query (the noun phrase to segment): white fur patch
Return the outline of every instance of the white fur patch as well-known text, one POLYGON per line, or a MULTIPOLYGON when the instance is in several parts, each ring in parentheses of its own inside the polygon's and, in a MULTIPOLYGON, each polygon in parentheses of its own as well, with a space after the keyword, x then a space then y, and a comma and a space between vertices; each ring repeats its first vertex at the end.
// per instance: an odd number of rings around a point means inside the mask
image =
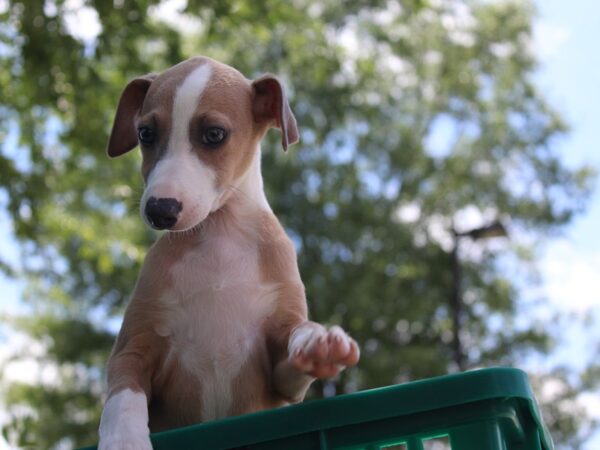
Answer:
POLYGON ((176 91, 173 105, 171 131, 165 157, 159 161, 150 174, 141 203, 142 217, 146 220, 143 213, 147 200, 151 197, 162 198, 174 198, 182 203, 183 209, 174 230, 180 231, 192 228, 204 219, 212 210, 219 196, 216 187, 216 176, 213 169, 203 164, 192 152, 192 145, 189 139, 189 129, 190 123, 201 99, 202 94, 213 72, 209 63, 204 63, 190 73, 176 91))
POLYGON ((105 404, 101 418, 99 433, 100 439, 98 450, 119 450, 123 449, 140 450, 153 450, 149 437, 148 418, 148 411, 146 397, 143 393, 125 389, 110 397, 105 404))
POLYGON ((300 350, 305 351, 309 349, 315 344, 317 340, 325 336, 339 338, 344 345, 349 349, 351 345, 351 339, 345 331, 340 327, 336 325, 333 326, 328 330, 321 325, 313 322, 309 322, 299 326, 291 333, 288 345, 288 354, 291 356, 300 350))
POLYGON ((176 91, 173 106, 171 133, 169 141, 169 152, 182 153, 186 152, 190 149, 189 138, 188 134, 190 121, 197 108, 203 92, 211 76, 212 72, 210 64, 204 63, 192 71, 185 79, 176 91))
POLYGON ((238 230, 214 230, 210 238, 203 241, 197 251, 187 253, 181 261, 172 267, 173 288, 162 296, 160 300, 164 308, 160 323, 154 326, 159 334, 169 336, 171 345, 167 359, 175 358, 187 372, 197 378, 201 387, 201 417, 203 421, 226 417, 232 405, 232 384, 252 354, 261 332, 261 322, 272 312, 278 293, 278 285, 260 282, 258 249, 251 247, 238 230))
POLYGON ((291 355, 302 349, 306 349, 311 347, 316 339, 326 334, 326 329, 321 325, 311 322, 298 326, 291 334, 288 344, 288 354, 291 355))

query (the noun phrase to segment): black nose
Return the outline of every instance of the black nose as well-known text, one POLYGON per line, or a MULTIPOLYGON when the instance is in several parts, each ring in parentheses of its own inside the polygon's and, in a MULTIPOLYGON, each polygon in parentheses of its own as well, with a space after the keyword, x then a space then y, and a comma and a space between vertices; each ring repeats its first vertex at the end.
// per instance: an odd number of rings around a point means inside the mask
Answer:
POLYGON ((144 212, 148 220, 152 226, 158 229, 168 229, 173 227, 176 223, 178 219, 178 216, 182 209, 182 203, 173 198, 160 198, 150 197, 146 204, 144 212))

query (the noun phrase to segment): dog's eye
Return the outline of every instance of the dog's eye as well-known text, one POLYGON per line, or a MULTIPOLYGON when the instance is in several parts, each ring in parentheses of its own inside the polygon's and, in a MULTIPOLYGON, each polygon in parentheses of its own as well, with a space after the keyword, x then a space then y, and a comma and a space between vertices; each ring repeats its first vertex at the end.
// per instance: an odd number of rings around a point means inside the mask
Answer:
POLYGON ((149 145, 153 143, 155 139, 155 132, 150 128, 145 126, 138 128, 138 138, 141 143, 145 145, 149 145))
POLYGON ((227 136, 227 132, 223 128, 217 127, 208 127, 203 131, 202 138, 202 142, 207 145, 212 146, 216 146, 224 141, 227 136))

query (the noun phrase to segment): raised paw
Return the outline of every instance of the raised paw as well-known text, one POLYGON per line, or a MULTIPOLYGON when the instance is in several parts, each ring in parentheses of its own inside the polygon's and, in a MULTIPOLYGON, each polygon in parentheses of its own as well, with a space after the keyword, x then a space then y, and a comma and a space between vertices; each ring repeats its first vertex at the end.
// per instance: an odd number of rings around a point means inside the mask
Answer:
POLYGON ((328 330, 316 323, 308 322, 296 328, 290 338, 288 350, 290 363, 298 370, 304 373, 317 378, 327 378, 335 376, 346 367, 357 365, 359 358, 359 349, 357 344, 340 326, 333 326, 328 330))

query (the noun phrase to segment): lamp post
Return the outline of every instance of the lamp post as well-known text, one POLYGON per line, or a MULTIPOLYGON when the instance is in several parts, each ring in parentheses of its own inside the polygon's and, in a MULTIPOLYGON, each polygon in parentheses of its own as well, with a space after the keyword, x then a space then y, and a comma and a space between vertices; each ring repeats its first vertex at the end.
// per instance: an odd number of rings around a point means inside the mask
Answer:
POLYGON ((457 232, 454 228, 452 232, 454 239, 451 255, 453 280, 452 293, 450 300, 450 308, 452 319, 452 347, 454 360, 458 367, 459 371, 465 371, 465 355, 460 335, 462 327, 463 311, 462 291, 461 287, 462 277, 462 269, 460 261, 459 252, 460 242, 462 238, 469 238, 474 241, 496 237, 507 237, 508 234, 503 224, 499 221, 495 221, 487 226, 476 228, 463 232, 457 232))

